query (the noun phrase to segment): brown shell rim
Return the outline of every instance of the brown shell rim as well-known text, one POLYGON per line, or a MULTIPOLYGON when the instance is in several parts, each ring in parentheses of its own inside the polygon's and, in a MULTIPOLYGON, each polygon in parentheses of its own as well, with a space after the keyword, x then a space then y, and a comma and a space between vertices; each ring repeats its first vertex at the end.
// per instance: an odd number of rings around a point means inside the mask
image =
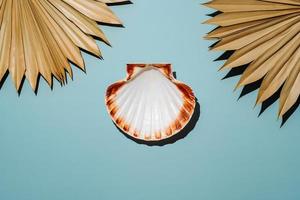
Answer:
POLYGON ((111 117, 116 126, 125 133, 132 138, 144 141, 152 142, 164 140, 174 136, 182 130, 189 122, 193 116, 196 104, 195 96, 192 89, 186 84, 175 79, 172 72, 171 64, 127 64, 127 77, 123 80, 118 81, 114 83, 108 87, 106 92, 105 101, 108 113, 111 117), (113 98, 112 96, 118 92, 120 88, 133 78, 137 70, 141 68, 145 68, 148 67, 152 67, 156 68, 160 71, 171 81, 175 84, 182 94, 184 102, 179 115, 169 127, 161 132, 165 132, 167 136, 163 137, 156 137, 156 133, 154 138, 141 138, 137 132, 129 132, 130 128, 130 125, 126 124, 125 120, 121 119, 117 119, 113 116, 117 113, 117 107, 114 102, 110 102, 113 98))

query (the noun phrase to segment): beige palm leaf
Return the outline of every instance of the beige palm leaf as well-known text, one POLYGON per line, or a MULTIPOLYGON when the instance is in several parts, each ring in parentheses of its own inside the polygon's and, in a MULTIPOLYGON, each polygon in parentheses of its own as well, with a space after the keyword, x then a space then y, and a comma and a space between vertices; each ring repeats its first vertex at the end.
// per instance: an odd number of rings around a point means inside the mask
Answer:
POLYGON ((221 69, 231 69, 245 65, 247 66, 241 77, 237 87, 245 86, 262 79, 257 98, 257 103, 261 103, 265 101, 281 89, 280 97, 279 116, 282 117, 296 103, 300 93, 300 0, 214 0, 204 4, 221 12, 204 22, 210 24, 219 26, 205 37, 208 39, 217 39, 218 43, 212 47, 212 50, 232 51, 234 52, 227 60, 221 69))
POLYGON ((34 91, 37 87, 38 76, 41 75, 51 87, 52 85, 52 77, 54 77, 63 85, 66 81, 66 71, 72 79, 72 70, 69 62, 73 63, 83 70, 85 70, 84 62, 80 50, 84 50, 98 57, 102 56, 94 38, 98 38, 107 44, 109 43, 103 32, 99 28, 97 22, 105 24, 121 25, 120 21, 110 9, 109 4, 127 2, 123 0, 0 0, 0 80, 4 79, 6 74, 10 74, 17 90, 19 90, 24 77, 26 77, 34 91))

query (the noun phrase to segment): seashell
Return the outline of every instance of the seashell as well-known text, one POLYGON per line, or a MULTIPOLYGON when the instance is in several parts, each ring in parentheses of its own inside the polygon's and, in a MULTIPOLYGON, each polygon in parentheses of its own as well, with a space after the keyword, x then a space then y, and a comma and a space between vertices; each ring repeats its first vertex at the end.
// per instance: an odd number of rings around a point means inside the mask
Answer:
POLYGON ((114 123, 124 132, 134 138, 147 141, 156 141, 165 139, 174 135, 183 129, 190 120, 195 108, 195 97, 191 88, 183 83, 176 80, 173 76, 171 66, 170 64, 127 64, 127 75, 126 79, 117 82, 108 87, 106 94, 106 103, 107 109, 114 123))

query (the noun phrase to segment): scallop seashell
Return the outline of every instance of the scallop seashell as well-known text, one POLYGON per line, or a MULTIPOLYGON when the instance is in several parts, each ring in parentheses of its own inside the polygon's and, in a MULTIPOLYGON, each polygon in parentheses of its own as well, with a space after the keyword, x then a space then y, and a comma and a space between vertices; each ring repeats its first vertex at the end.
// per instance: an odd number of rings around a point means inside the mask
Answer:
POLYGON ((108 87, 106 94, 106 104, 108 111, 116 125, 125 133, 134 138, 147 141, 156 141, 165 139, 174 135, 183 129, 190 120, 195 108, 195 97, 191 88, 183 83, 176 80, 173 76, 171 66, 170 64, 127 64, 127 78, 117 82, 108 87))

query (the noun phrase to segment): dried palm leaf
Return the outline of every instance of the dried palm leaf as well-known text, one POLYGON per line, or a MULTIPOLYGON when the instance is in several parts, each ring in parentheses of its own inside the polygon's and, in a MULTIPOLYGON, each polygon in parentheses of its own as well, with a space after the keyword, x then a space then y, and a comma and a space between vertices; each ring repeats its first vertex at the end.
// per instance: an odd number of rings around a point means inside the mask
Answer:
POLYGON ((69 62, 73 63, 83 70, 85 70, 84 62, 80 50, 84 50, 98 57, 102 57, 94 38, 98 38, 107 44, 109 43, 103 32, 98 27, 97 22, 105 24, 121 25, 120 21, 110 9, 107 5, 118 3, 127 2, 124 0, 0 0, 0 80, 4 79, 5 75, 9 72, 12 78, 16 88, 19 92, 24 76, 27 78, 33 90, 37 89, 37 84, 38 76, 41 75, 51 87, 53 75, 63 85, 66 81, 66 71, 72 79, 72 70, 69 62))
POLYGON ((216 39, 219 41, 210 48, 213 50, 232 51, 233 53, 227 60, 221 69, 233 69, 244 65, 247 66, 240 79, 237 88, 243 86, 262 80, 257 97, 257 103, 263 103, 281 89, 279 111, 278 115, 281 117, 289 111, 296 102, 299 97, 300 91, 300 0, 214 0, 204 4, 209 7, 217 10, 220 12, 204 23, 216 25, 219 27, 207 34, 206 39, 216 39))

